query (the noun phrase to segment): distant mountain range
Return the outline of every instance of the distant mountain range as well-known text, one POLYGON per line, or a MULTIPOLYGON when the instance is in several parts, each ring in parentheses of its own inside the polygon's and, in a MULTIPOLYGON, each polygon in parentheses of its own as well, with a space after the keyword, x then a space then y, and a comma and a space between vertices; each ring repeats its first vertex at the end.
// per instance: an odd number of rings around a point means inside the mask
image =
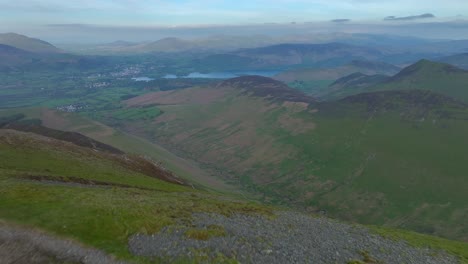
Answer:
POLYGON ((370 75, 376 74, 389 75, 395 75, 400 69, 399 67, 383 62, 359 60, 354 60, 346 64, 338 67, 321 69, 311 68, 305 68, 293 69, 279 73, 274 78, 283 82, 304 81, 327 80, 335 80, 348 75, 358 72, 370 75))
POLYGON ((227 52, 245 48, 255 48, 287 43, 296 44, 311 44, 309 43, 322 44, 336 42, 360 46, 380 48, 399 53, 406 51, 421 53, 434 53, 438 54, 455 53, 466 51, 466 46, 463 41, 431 40, 413 37, 388 35, 371 34, 327 33, 320 33, 316 34, 302 34, 278 36, 272 36, 259 34, 251 35, 215 35, 192 39, 185 39, 173 37, 169 37, 154 41, 138 42, 119 41, 91 46, 87 45, 84 49, 80 49, 80 52, 95 54, 132 54, 158 52, 210 51, 223 52, 227 52), (168 45, 165 44, 175 44, 175 46, 168 45))
POLYGON ((80 70, 103 66, 110 62, 109 58, 98 56, 85 56, 70 54, 59 49, 47 42, 40 40, 13 33, 8 33, 4 34, 0 34, 0 71, 30 70, 37 71, 58 70, 75 69, 80 70))
POLYGON ((154 41, 137 43, 124 41, 117 41, 110 43, 97 45, 80 50, 80 52, 91 54, 127 55, 132 54, 179 52, 222 52, 235 50, 241 48, 250 48, 270 45, 277 42, 270 37, 261 35, 251 36, 238 36, 217 35, 209 37, 189 40, 173 37, 169 37, 154 41))
POLYGON ((196 60, 193 64, 197 67, 208 70, 212 70, 216 69, 220 70, 229 69, 237 70, 246 69, 281 69, 312 67, 335 67, 340 66, 354 60, 376 60, 386 54, 377 49, 339 43, 327 43, 325 44, 282 44, 258 48, 244 49, 228 53, 209 55, 196 60))

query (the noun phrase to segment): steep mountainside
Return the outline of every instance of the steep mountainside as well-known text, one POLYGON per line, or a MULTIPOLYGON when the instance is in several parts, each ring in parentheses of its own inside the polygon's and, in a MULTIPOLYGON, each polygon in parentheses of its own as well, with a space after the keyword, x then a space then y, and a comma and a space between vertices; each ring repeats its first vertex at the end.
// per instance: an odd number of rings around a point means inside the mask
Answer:
POLYGON ((366 92, 389 90, 411 90, 415 89, 428 90, 456 98, 463 101, 468 102, 468 88, 466 84, 468 83, 468 71, 463 70, 452 65, 424 60, 418 62, 405 68, 397 74, 389 78, 385 79, 374 85, 368 86, 368 78, 362 79, 362 83, 358 80, 342 87, 339 89, 330 89, 327 95, 330 98, 342 98, 345 96, 366 92))
POLYGON ((195 160, 205 165, 227 182, 238 185, 256 194, 265 201, 304 207, 312 211, 320 211, 339 218, 354 221, 400 227, 443 236, 467 240, 468 235, 465 222, 467 193, 463 183, 466 179, 462 172, 468 169, 464 158, 468 155, 465 137, 468 132, 468 109, 465 104, 432 92, 416 90, 366 94, 331 103, 315 103, 312 98, 306 97, 302 100, 293 100, 289 97, 261 94, 248 91, 263 90, 271 81, 254 77, 243 77, 239 79, 229 80, 215 87, 195 88, 166 92, 158 92, 130 99, 126 102, 129 107, 139 107, 145 105, 157 105, 164 113, 150 122, 125 122, 124 127, 129 131, 160 143, 181 155, 195 160))
POLYGON ((57 53, 62 51, 51 44, 42 40, 37 39, 33 38, 30 38, 26 36, 13 33, 0 33, 0 44, 8 45, 24 50, 37 53, 57 53))

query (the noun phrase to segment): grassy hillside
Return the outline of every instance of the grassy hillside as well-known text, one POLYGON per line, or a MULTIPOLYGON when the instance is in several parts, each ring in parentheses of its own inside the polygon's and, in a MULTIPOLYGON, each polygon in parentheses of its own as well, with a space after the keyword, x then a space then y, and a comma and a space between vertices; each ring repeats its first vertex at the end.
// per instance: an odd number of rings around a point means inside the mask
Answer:
POLYGON ((215 192, 229 194, 240 191, 232 186, 227 185, 213 177, 207 172, 191 161, 178 157, 162 147, 154 143, 139 137, 134 136, 74 113, 61 112, 44 108, 14 108, 16 109, 0 110, 0 118, 15 115, 25 115, 27 119, 40 120, 43 125, 49 128, 83 134, 90 138, 117 148, 126 152, 149 157, 160 162, 165 167, 169 169, 181 177, 189 181, 198 188, 204 189, 208 189, 215 192))
POLYGON ((381 81, 374 85, 364 85, 367 81, 365 78, 363 83, 355 82, 344 86, 339 89, 330 89, 330 91, 326 96, 329 98, 342 98, 346 96, 357 94, 364 92, 391 90, 412 90, 416 89, 427 90, 453 97, 463 101, 468 102, 468 90, 467 86, 468 80, 468 71, 463 70, 449 64, 434 62, 426 60, 422 60, 405 68, 397 74, 390 78, 381 81))
POLYGON ((166 182, 140 172, 141 168, 137 166, 125 166, 127 162, 133 163, 123 156, 97 151, 65 142, 29 133, 0 129, 0 146, 2 150, 0 162, 0 219, 20 224, 40 228, 61 236, 75 239, 87 245, 93 246, 122 258, 132 259, 136 261, 144 261, 131 255, 127 247, 128 237, 135 233, 155 233, 165 226, 189 220, 193 212, 213 212, 228 215, 235 213, 253 213, 268 214, 270 209, 253 204, 233 200, 229 198, 223 198, 187 187, 166 182))
MULTIPOLYGON (((374 232, 393 239, 385 240, 379 236, 372 236, 363 227, 349 226, 333 221, 290 212, 293 221, 289 220, 285 213, 275 216, 276 209, 217 195, 162 181, 140 172, 139 166, 126 167, 125 163, 132 163, 127 157, 78 146, 71 143, 33 134, 0 128, 0 146, 2 150, 0 162, 0 227, 3 231, 6 224, 34 235, 38 229, 59 237, 60 241, 74 240, 84 245, 93 247, 132 263, 239 263, 235 260, 243 259, 242 263, 249 263, 251 242, 258 247, 278 236, 272 229, 287 227, 288 232, 281 233, 287 240, 292 232, 312 232, 314 226, 320 227, 317 235, 335 246, 332 253, 321 251, 314 259, 331 258, 339 251, 346 256, 340 258, 342 263, 356 259, 373 259, 376 254, 387 259, 392 258, 392 254, 411 254, 404 259, 416 259, 418 263, 425 260, 450 259, 457 261, 438 249, 442 249, 456 256, 464 264, 468 257, 466 244, 402 231, 376 228, 374 232), (144 237, 159 238, 182 232, 179 239, 172 238, 157 246, 159 254, 151 257, 137 256, 132 246, 133 240, 144 237), (239 239, 232 236, 232 232, 239 232, 241 247, 224 256, 222 244, 201 248, 191 248, 191 245, 202 244, 213 239, 239 239), (229 221, 216 225, 200 226, 196 215, 200 213, 229 221), (241 231, 251 227, 253 232, 260 232, 261 236, 252 238, 241 231), (343 239, 343 235, 350 239, 360 239, 350 247, 343 239), (257 221, 270 225, 266 231, 257 221), (171 251, 186 252, 180 255, 170 255, 171 251), (383 251, 376 246, 380 245, 391 246, 383 251), (253 224, 246 224, 242 219, 255 220, 253 224), (407 240, 410 245, 392 240, 407 240), (341 236, 333 235, 338 228, 341 236), (213 252, 213 246, 222 250, 213 252), (231 224, 235 224, 235 231, 231 230, 231 224), (370 246, 367 241, 378 244, 370 246)), ((51 252, 44 252, 47 259, 54 260, 57 249, 51 252)), ((68 251, 70 244, 55 244, 68 251)), ((166 173, 165 169, 157 168, 155 174, 166 173)), ((300 246, 294 241, 292 246, 295 250, 300 246)), ((151 246, 155 242, 147 241, 145 245, 151 246)), ((28 261, 28 257, 23 256, 21 260, 28 261)), ((64 263, 57 259, 55 263, 64 263)))
POLYGON ((254 93, 252 83, 235 82, 236 86, 226 81, 225 86, 189 89, 164 93, 159 92, 134 98, 127 102, 130 107, 155 104, 164 112, 152 122, 126 122, 127 130, 162 144, 181 155, 198 161, 219 174, 223 179, 258 194, 258 198, 274 203, 300 206, 312 211, 321 211, 331 216, 352 221, 398 227, 464 240, 468 239, 468 227, 465 222, 467 210, 466 205, 467 196, 464 173, 468 168, 464 158, 468 155, 466 143, 468 110, 464 104, 434 93, 417 91, 380 93, 358 96, 334 103, 316 103, 311 100, 290 100, 278 94, 264 95, 254 93))

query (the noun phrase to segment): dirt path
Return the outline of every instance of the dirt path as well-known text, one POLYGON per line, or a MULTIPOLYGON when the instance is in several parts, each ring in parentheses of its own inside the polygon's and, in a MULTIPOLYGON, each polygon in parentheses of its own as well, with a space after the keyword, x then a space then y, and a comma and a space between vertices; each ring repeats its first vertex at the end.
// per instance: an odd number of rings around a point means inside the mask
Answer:
POLYGON ((0 263, 5 264, 38 264, 61 263, 78 264, 76 263, 91 264, 101 264, 126 263, 121 261, 117 261, 114 257, 110 256, 99 250, 83 246, 78 243, 73 241, 52 236, 43 232, 25 228, 5 223, 0 220, 0 263))

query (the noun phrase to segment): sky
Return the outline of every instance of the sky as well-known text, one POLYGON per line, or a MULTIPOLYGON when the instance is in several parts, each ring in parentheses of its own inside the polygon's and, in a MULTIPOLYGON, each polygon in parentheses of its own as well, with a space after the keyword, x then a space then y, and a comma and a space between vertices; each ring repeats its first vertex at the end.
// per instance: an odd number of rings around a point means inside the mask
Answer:
POLYGON ((103 41, 126 36, 118 37, 133 30, 141 33, 141 35, 132 34, 128 35, 129 40, 142 41, 146 35, 147 41, 166 35, 188 33, 194 28, 207 34, 227 31, 233 27, 245 29, 252 24, 255 28, 266 24, 271 28, 271 23, 284 24, 307 24, 314 27, 322 26, 324 30, 356 30, 358 24, 363 31, 367 27, 385 33, 394 31, 403 24, 441 23, 437 27, 449 23, 450 30, 443 36, 444 30, 438 29, 433 32, 402 32, 402 34, 426 34, 422 37, 441 37, 452 38, 468 36, 462 29, 453 31, 453 23, 463 21, 468 14, 468 0, 237 0, 233 1, 220 0, 68 0, 0 0, 0 32, 16 32, 37 37, 43 36, 58 41, 73 37, 70 31, 76 31, 77 35, 97 41, 103 41), (345 25, 338 29, 331 24, 352 24, 352 26, 345 25), (148 32, 153 32, 152 37, 148 37, 148 32), (68 32, 69 37, 62 37, 68 32))

